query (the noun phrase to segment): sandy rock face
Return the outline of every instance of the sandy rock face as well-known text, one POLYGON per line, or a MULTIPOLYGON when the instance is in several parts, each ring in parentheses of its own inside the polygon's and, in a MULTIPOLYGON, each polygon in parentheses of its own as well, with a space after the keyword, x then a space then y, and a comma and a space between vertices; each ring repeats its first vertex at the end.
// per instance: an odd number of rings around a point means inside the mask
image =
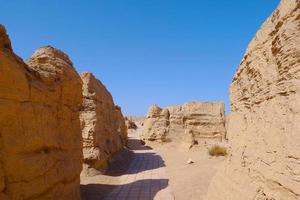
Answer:
POLYGON ((145 125, 143 134, 143 138, 150 141, 156 141, 154 140, 164 141, 166 140, 167 132, 168 134, 169 119, 170 113, 169 115, 169 110, 165 109, 162 109, 156 105, 152 105, 154 106, 151 106, 148 113, 147 118, 144 123, 145 125))
POLYGON ((120 106, 116 105, 115 108, 115 119, 116 117, 115 121, 117 129, 117 132, 121 135, 122 139, 122 143, 126 145, 127 144, 128 136, 128 126, 127 128, 125 117, 123 115, 122 110, 120 106))
POLYGON ((189 129, 193 131, 195 136, 201 138, 207 138, 220 139, 224 138, 226 133, 225 126, 225 112, 224 103, 212 103, 208 102, 204 103, 193 102, 191 103, 187 103, 182 106, 182 111, 184 114, 183 120, 185 127, 185 129, 189 129))
POLYGON ((131 119, 127 117, 125 117, 125 121, 127 129, 131 129, 136 130, 138 128, 134 121, 131 119))
POLYGON ((251 200, 271 199, 276 200, 293 200, 300 199, 300 82, 300 0, 282 0, 279 6, 258 32, 250 44, 246 53, 235 75, 230 89, 231 109, 228 131, 228 137, 232 147, 230 154, 224 166, 218 173, 211 185, 207 196, 209 200, 236 200, 240 199, 251 200))
POLYGON ((12 52, 12 49, 10 40, 7 34, 6 35, 6 31, 5 27, 0 24, 0 47, 2 50, 3 51, 7 51, 12 52))
POLYGON ((185 143, 191 143, 189 144, 183 144, 183 146, 188 146, 193 145, 196 141, 194 140, 216 140, 214 139, 220 140, 225 137, 226 130, 225 129, 224 104, 216 102, 217 103, 203 102, 190 102, 192 103, 187 103, 182 106, 174 106, 162 109, 157 106, 152 106, 149 110, 147 118, 145 121, 145 126, 143 135, 144 139, 152 141, 156 140, 164 142, 165 141, 181 141, 185 143))
POLYGON ((83 146, 84 164, 82 175, 85 176, 92 176, 100 173, 106 170, 111 159, 122 150, 127 140, 127 129, 125 124, 125 120, 119 107, 114 104, 112 96, 101 82, 94 77, 91 73, 82 73, 81 76, 83 83, 83 106, 80 116, 82 127, 83 146))
POLYGON ((80 199, 79 188, 80 181, 79 177, 82 167, 82 143, 79 116, 79 111, 82 100, 81 87, 82 83, 71 62, 65 54, 58 50, 51 47, 40 48, 29 60, 27 65, 19 58, 13 54, 9 40, 3 27, 0 27, 0 147, 0 200, 12 199, 42 200, 53 199, 63 200, 72 199, 80 199))

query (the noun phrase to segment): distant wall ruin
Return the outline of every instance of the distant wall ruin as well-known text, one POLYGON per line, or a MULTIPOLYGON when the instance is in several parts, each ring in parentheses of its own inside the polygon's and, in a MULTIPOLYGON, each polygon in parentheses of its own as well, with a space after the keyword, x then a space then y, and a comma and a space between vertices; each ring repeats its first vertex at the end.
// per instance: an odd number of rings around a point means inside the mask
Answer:
POLYGON ((194 139, 200 142, 202 141, 215 140, 220 140, 224 139, 226 133, 225 126, 225 116, 224 103, 216 102, 191 102, 185 104, 182 106, 174 106, 163 109, 155 105, 150 108, 147 117, 145 121, 145 125, 143 134, 143 138, 146 140, 154 141, 154 140, 163 142, 166 141, 184 140, 185 134, 183 133, 192 133, 194 139))

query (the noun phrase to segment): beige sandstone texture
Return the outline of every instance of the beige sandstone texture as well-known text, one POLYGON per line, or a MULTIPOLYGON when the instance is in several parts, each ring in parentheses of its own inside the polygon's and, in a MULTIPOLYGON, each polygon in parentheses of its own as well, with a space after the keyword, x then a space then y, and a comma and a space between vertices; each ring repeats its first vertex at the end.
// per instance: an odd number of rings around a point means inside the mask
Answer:
POLYGON ((147 117, 145 121, 145 125, 143 133, 143 139, 153 141, 155 140, 163 142, 170 141, 180 141, 183 143, 182 146, 189 148, 195 143, 198 142, 212 140, 222 140, 225 136, 226 132, 225 127, 224 104, 219 102, 191 102, 185 104, 182 106, 175 106, 169 107, 162 109, 155 105, 150 108, 147 117))
MULTIPOLYGON (((128 140, 128 130, 125 118, 122 112, 122 110, 120 106, 116 105, 115 108, 115 121, 117 129, 117 131, 121 136, 123 145, 126 145, 128 140)), ((115 139, 119 139, 118 137, 115 139)))
POLYGON ((131 119, 127 117, 125 117, 125 123, 128 131, 128 129, 133 129, 134 129, 134 130, 138 128, 135 122, 131 119))
POLYGON ((263 25, 250 44, 242 61, 233 79, 230 90, 231 110, 228 132, 228 136, 231 146, 230 154, 226 162, 215 177, 210 186, 206 199, 213 200, 293 200, 300 199, 300 73, 300 0, 283 0, 271 16, 263 25))
POLYGON ((112 96, 102 83, 98 80, 90 73, 82 73, 81 76, 83 83, 83 104, 80 116, 82 127, 83 146, 84 164, 82 174, 82 176, 93 176, 104 172, 108 167, 109 163, 113 158, 116 155, 122 150, 127 141, 127 129, 125 124, 125 120, 119 107, 114 104, 112 96))
POLYGON ((81 89, 82 85, 81 80, 68 57, 63 52, 51 47, 45 47, 36 51, 26 64, 14 54, 4 27, 0 25, 0 200, 7 200, 73 200, 80 199, 79 180, 82 164, 82 144, 79 114, 82 98, 81 89))
POLYGON ((156 105, 152 105, 154 106, 151 106, 148 112, 146 120, 144 122, 145 125, 144 130, 142 135, 143 139, 145 139, 151 141, 157 140, 160 141, 165 141, 168 132, 169 120, 169 110, 165 109, 162 109, 156 105))

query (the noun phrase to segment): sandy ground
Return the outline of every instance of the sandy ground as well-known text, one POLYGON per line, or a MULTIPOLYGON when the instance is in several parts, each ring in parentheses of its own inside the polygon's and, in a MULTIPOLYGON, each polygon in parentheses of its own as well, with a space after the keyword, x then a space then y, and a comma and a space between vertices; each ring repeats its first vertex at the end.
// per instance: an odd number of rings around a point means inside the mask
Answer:
POLYGON ((176 200, 202 200, 207 192, 210 183, 218 168, 222 163, 224 161, 224 157, 215 158, 211 158, 208 154, 206 148, 191 149, 190 151, 183 151, 176 147, 171 145, 151 145, 154 149, 163 159, 167 167, 166 171, 169 179, 169 183, 174 196, 176 200), (187 164, 187 160, 191 159, 195 162, 192 164, 187 164))
POLYGON ((125 175, 128 168, 133 159, 133 157, 132 152, 128 150, 124 150, 124 151, 117 161, 113 163, 113 165, 109 171, 106 174, 89 177, 82 176, 81 179, 81 199, 84 200, 102 200, 119 185, 120 185, 122 181, 121 179, 123 175, 125 175))
POLYGON ((158 200, 175 200, 170 188, 169 180, 166 174, 166 166, 162 158, 153 149, 143 145, 136 132, 134 132, 129 135, 128 146, 128 150, 123 152, 123 158, 112 164, 110 170, 104 175, 100 175, 92 177, 81 177, 81 195, 83 200, 158 200))
MULTIPOLYGON (((165 163, 167 176, 169 179, 169 183, 171 187, 172 192, 176 200, 202 200, 206 194, 210 183, 217 170, 222 164, 226 157, 212 157, 208 155, 208 148, 200 145, 196 146, 189 150, 183 149, 179 147, 178 143, 173 142, 162 144, 155 142, 150 142, 145 144, 153 148, 156 153, 161 156, 165 163), (192 164, 187 164, 188 159, 192 159, 194 163, 192 164)), ((137 131, 139 135, 143 132, 143 127, 139 124, 137 131)))
MULTIPOLYGON (((110 171, 105 175, 100 175, 92 177, 82 177, 81 184, 82 200, 100 200, 110 196, 120 188, 125 190, 125 193, 132 195, 132 188, 137 187, 141 189, 134 188, 136 192, 138 190, 139 197, 134 199, 144 200, 141 194, 148 190, 150 185, 157 182, 157 178, 161 180, 167 180, 164 188, 169 188, 171 195, 177 200, 202 200, 207 192, 210 183, 218 168, 223 162, 225 158, 223 157, 209 157, 207 148, 205 147, 198 146, 188 151, 178 148, 175 143, 157 144, 159 143, 147 143, 145 147, 141 146, 139 140, 135 139, 130 142, 136 142, 131 145, 131 150, 124 151, 123 158, 113 164, 110 171), (142 164, 140 159, 135 159, 142 155, 143 160, 145 157, 148 161, 157 159, 161 160, 162 166, 156 167, 142 164), (163 168, 165 172, 165 176, 153 178, 153 172, 160 168, 163 168), (150 153, 142 154, 140 150, 146 150, 147 146, 153 148, 154 158, 150 153), (136 171, 134 165, 140 165, 144 168, 139 168, 136 171), (186 164, 189 159, 193 160, 194 164, 186 164), (130 170, 136 172, 135 174, 128 176, 130 170), (145 187, 138 187, 140 181, 145 187), (131 180, 128 183, 124 181, 124 176, 127 180, 131 180), (144 180, 147 175, 147 181, 144 180), (145 178, 140 178, 141 176, 145 178)), ((158 199, 162 198, 156 198, 163 189, 156 188, 147 200, 158 199)), ((139 134, 141 134, 142 129, 140 126, 139 129, 135 131, 130 131, 129 134, 134 135, 137 139, 139 134)), ((108 199, 119 199, 120 197, 110 198, 108 199)), ((127 200, 132 198, 127 195, 127 200)))

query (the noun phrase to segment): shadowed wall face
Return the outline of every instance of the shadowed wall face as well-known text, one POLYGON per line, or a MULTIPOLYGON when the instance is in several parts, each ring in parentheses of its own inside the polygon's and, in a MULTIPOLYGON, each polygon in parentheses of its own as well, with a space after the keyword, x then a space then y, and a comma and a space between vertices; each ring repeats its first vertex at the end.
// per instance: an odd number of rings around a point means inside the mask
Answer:
POLYGON ((84 162, 82 176, 93 176, 105 172, 108 167, 109 163, 113 158, 116 155, 122 150, 127 140, 127 128, 121 110, 122 109, 114 104, 112 96, 102 83, 98 80, 90 73, 82 73, 81 78, 83 82, 83 89, 82 87, 83 98, 82 109, 80 113, 80 118, 82 125, 83 148, 84 162))
POLYGON ((151 148, 142 144, 138 132, 134 132, 129 136, 127 149, 122 152, 121 159, 116 159, 105 174, 94 177, 82 177, 81 188, 82 199, 94 200, 99 199, 150 199, 161 199, 165 200, 174 199, 170 190, 169 181, 165 173, 166 167, 165 163, 161 156, 158 154, 151 148))

